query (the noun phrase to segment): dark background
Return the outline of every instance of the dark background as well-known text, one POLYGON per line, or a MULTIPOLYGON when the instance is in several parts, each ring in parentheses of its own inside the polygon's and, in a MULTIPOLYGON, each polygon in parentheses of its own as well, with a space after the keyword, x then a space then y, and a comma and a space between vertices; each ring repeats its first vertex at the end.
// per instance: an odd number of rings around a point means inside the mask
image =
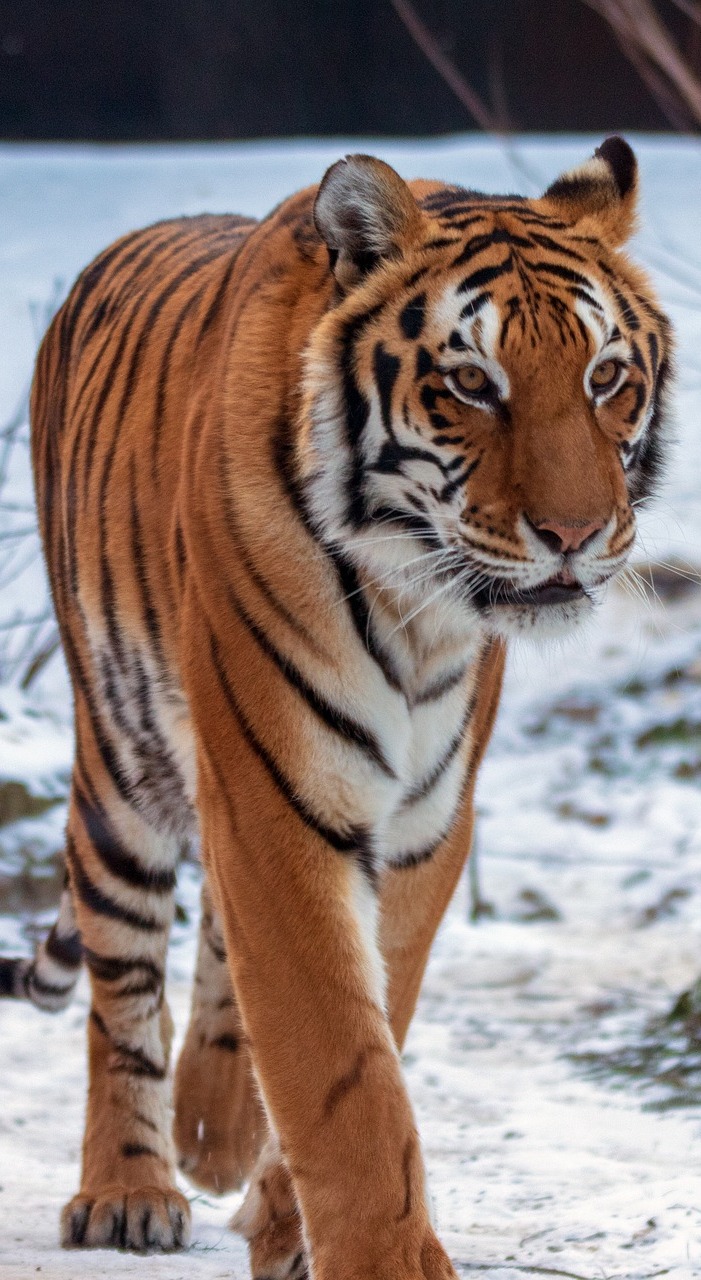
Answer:
MULTIPOLYGON (((388 0, 175 0, 0 0, 0 138, 17 139, 165 140, 246 138, 302 134, 434 134, 476 128, 474 120, 417 48, 388 0)), ((505 126, 518 130, 666 130, 673 127, 620 49, 606 21, 578 0, 416 0, 416 8, 440 45, 505 126)), ((700 32, 673 3, 660 0, 657 9, 696 70, 701 68, 700 32)))

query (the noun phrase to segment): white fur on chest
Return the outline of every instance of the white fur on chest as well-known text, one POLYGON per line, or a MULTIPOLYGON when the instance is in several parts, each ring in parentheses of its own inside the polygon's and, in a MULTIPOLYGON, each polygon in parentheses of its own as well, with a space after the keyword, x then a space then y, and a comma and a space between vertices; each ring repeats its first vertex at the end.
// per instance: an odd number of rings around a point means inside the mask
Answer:
MULTIPOLYGON (((381 786, 376 795, 375 811, 369 822, 374 850, 380 860, 394 862, 422 854, 448 831, 457 810, 465 778, 465 738, 469 736, 469 726, 465 724, 470 682, 464 681, 436 701, 407 708, 404 726, 387 743, 389 757, 394 763, 398 777, 395 782, 381 786)), ((381 731, 380 715, 376 715, 376 728, 381 731)))

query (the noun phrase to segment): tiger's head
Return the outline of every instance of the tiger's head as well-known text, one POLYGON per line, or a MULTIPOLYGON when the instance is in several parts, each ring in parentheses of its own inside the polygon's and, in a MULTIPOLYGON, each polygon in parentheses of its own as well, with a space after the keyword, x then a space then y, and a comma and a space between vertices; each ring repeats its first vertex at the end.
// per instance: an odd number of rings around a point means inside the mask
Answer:
POLYGON ((588 614, 601 586, 623 567, 635 541, 635 505, 651 494, 664 457, 671 342, 670 328, 647 279, 620 249, 634 228, 637 181, 636 159, 626 142, 610 137, 583 166, 559 177, 539 199, 477 194, 463 188, 423 182, 406 185, 390 166, 368 156, 350 156, 327 171, 316 198, 313 220, 328 252, 335 281, 334 301, 314 331, 307 352, 306 393, 298 459, 308 512, 325 545, 360 568, 365 580, 404 599, 403 614, 437 598, 457 616, 480 619, 491 633, 556 633, 588 614))

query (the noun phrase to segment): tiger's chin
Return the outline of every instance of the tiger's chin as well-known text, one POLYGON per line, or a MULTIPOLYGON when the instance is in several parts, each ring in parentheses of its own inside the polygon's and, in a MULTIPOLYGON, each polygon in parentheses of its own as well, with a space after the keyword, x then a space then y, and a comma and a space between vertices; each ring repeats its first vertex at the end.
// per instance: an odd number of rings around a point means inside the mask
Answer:
POLYGON ((564 637, 590 617, 596 603, 590 590, 576 580, 564 580, 560 575, 534 587, 521 590, 509 587, 485 588, 471 601, 477 607, 484 623, 490 631, 505 638, 528 637, 536 640, 564 637))

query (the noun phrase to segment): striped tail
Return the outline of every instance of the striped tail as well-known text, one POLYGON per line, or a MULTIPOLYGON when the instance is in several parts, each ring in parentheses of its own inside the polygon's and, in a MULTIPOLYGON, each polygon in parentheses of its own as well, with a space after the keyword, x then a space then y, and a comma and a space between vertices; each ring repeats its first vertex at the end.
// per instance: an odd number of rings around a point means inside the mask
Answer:
POLYGON ((65 1008, 71 1000, 80 972, 82 960, 82 946, 76 922, 70 886, 66 881, 60 900, 58 916, 45 940, 41 943, 32 959, 0 957, 0 998, 12 998, 28 1000, 44 1011, 57 1012, 65 1008))

